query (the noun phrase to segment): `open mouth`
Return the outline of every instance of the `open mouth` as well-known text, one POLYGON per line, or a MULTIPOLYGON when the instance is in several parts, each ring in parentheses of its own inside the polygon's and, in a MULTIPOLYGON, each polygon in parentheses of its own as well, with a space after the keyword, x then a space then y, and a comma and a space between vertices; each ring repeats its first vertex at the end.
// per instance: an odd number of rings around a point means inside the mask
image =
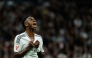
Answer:
POLYGON ((35 24, 34 22, 33 25, 36 29, 37 25, 36 22, 35 24))
POLYGON ((36 23, 33 23, 33 25, 36 25, 36 23))

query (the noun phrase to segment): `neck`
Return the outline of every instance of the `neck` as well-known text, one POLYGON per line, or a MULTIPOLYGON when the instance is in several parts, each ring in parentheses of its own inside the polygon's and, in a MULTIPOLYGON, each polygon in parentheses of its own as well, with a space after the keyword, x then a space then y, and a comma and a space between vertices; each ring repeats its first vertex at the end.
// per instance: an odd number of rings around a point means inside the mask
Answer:
POLYGON ((27 33, 29 37, 34 37, 34 30, 30 30, 29 28, 26 28, 26 33, 27 33))

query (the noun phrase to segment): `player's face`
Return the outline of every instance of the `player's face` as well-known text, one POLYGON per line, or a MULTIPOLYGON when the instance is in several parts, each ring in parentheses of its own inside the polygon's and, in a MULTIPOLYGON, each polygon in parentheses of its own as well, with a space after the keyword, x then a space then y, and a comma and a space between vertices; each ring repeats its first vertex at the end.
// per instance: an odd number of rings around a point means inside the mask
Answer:
POLYGON ((32 17, 28 17, 27 20, 28 27, 31 29, 34 29, 35 30, 37 26, 36 20, 32 17))

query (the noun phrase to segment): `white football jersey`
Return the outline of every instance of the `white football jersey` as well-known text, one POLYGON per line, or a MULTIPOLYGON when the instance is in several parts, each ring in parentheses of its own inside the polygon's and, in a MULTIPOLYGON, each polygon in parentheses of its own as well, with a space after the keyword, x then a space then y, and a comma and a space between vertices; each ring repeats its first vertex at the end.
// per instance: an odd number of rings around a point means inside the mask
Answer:
MULTIPOLYGON (((15 37, 14 44, 14 52, 19 52, 27 47, 29 43, 30 40, 31 42, 31 40, 27 34, 28 33, 24 32, 20 34, 15 37)), ((32 47, 34 48, 30 49, 31 50, 27 52, 22 58, 38 58, 37 53, 38 52, 44 52, 43 47, 43 41, 41 36, 36 34, 33 35, 35 35, 34 38, 34 42, 33 42, 34 44, 37 39, 40 43, 38 48, 32 47)))

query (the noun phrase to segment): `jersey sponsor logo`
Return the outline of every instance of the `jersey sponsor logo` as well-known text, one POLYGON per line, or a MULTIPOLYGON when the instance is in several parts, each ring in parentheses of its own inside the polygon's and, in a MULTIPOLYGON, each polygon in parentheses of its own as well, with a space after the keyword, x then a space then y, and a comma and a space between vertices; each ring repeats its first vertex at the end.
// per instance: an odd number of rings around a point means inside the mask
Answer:
POLYGON ((19 46, 20 45, 16 45, 16 50, 18 50, 19 46))

